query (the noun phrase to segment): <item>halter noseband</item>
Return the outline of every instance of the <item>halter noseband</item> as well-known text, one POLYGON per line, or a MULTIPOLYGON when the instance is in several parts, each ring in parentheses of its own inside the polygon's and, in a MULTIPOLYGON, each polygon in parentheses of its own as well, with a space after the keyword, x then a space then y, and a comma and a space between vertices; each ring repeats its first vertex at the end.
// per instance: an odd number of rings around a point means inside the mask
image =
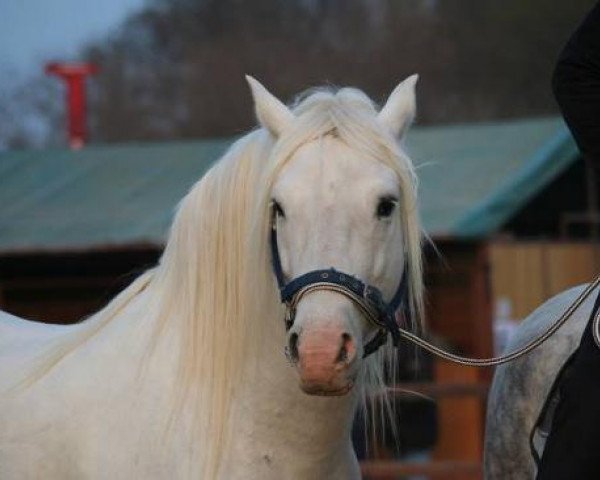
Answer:
POLYGON ((280 259, 277 240, 276 217, 274 213, 271 220, 270 239, 272 266, 279 287, 281 300, 286 306, 285 325, 287 331, 293 326, 297 305, 304 296, 315 291, 322 290, 335 292, 345 296, 354 302, 366 319, 378 328, 377 333, 364 347, 364 353, 363 358, 375 352, 386 342, 387 334, 391 334, 394 346, 398 346, 401 337, 400 330, 395 318, 396 311, 401 307, 406 319, 410 313, 407 304, 408 282, 408 276, 405 268, 400 284, 389 304, 384 301, 380 290, 363 282, 351 275, 332 269, 315 270, 302 275, 286 283, 280 259))

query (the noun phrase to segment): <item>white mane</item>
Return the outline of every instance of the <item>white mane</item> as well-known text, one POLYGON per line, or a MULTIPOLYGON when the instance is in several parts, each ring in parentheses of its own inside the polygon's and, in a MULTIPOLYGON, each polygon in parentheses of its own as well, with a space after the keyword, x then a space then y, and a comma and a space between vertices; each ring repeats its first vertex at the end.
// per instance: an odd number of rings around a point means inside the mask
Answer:
MULTIPOLYGON (((195 413, 197 452, 204 457, 205 472, 202 478, 213 478, 227 442, 231 400, 240 378, 252 370, 247 359, 256 357, 264 342, 265 332, 277 328, 283 314, 271 268, 268 237, 270 192, 272 184, 283 166, 301 145, 330 134, 365 154, 365 161, 380 161, 397 172, 402 194, 401 204, 408 273, 410 277, 409 293, 412 316, 418 327, 422 311, 421 233, 416 202, 416 178, 410 161, 400 148, 396 139, 379 124, 373 103, 359 90, 346 88, 338 91, 315 90, 305 95, 292 110, 296 116, 292 128, 275 141, 264 128, 250 133, 237 142, 191 190, 179 205, 166 248, 158 266, 138 279, 104 309, 85 322, 57 348, 48 353, 29 380, 33 381, 50 370, 68 353, 79 346, 113 320, 130 300, 144 290, 153 300, 148 307, 148 317, 153 316, 155 343, 168 331, 175 332, 179 339, 179 364, 174 401, 175 411, 186 405, 192 405, 195 413)), ((383 365, 386 358, 394 365, 395 355, 384 352, 374 355, 366 362, 364 376, 368 390, 381 387, 383 365)))

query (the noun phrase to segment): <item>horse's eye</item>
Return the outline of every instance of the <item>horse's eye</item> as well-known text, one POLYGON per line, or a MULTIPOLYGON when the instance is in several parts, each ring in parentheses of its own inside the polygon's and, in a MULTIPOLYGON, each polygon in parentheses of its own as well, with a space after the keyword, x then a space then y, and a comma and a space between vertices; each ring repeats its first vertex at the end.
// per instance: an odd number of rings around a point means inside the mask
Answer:
POLYGON ((377 208, 376 212, 376 216, 381 219, 381 218, 385 218, 390 217, 396 205, 397 201, 395 198, 389 197, 380 198, 377 208))
POLYGON ((284 218, 285 218, 285 213, 283 209, 279 203, 275 200, 272 201, 272 206, 274 214, 279 217, 284 218))

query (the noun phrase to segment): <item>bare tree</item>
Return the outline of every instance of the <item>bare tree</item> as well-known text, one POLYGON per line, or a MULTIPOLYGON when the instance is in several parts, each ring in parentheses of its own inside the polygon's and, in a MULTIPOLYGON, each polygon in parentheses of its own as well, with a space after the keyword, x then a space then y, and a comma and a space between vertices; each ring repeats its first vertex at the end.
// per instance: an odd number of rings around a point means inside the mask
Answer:
POLYGON ((126 20, 117 34, 84 48, 82 57, 100 64, 103 72, 92 80, 91 102, 92 140, 111 141, 217 136, 238 134, 254 124, 244 73, 254 74, 285 100, 307 87, 321 84, 358 86, 381 101, 402 77, 420 72, 418 123, 477 121, 557 113, 548 87, 554 62, 563 42, 593 1, 528 0, 443 0, 252 0, 147 0, 146 7, 126 20))

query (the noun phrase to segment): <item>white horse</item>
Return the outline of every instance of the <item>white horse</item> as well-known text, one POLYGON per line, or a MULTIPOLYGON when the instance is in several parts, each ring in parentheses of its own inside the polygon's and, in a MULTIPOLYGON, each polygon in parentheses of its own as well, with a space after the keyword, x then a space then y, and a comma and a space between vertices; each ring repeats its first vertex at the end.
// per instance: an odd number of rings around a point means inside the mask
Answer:
MULTIPOLYGON (((500 366, 496 370, 489 396, 486 426, 484 466, 486 480, 533 480, 538 472, 534 454, 540 458, 550 424, 548 420, 542 422, 541 435, 532 435, 542 413, 546 400, 561 369, 567 360, 577 348, 592 311, 595 299, 598 294, 596 289, 582 304, 559 330, 539 347, 520 359, 500 366)), ((523 321, 506 350, 513 351, 535 339, 547 330, 555 320, 561 316, 583 291, 585 287, 576 287, 560 294, 546 302, 523 321)))
POLYGON ((399 84, 379 113, 365 95, 356 89, 318 90, 309 93, 293 108, 286 107, 253 78, 249 79, 261 128, 238 140, 181 202, 160 264, 142 275, 102 310, 80 324, 58 327, 25 321, 3 312, 0 316, 0 478, 4 480, 106 478, 349 479, 361 476, 349 435, 355 411, 365 390, 380 387, 384 351, 363 359, 363 347, 376 330, 349 299, 339 293, 318 291, 305 296, 298 306, 294 327, 286 332, 270 259, 269 240, 271 209, 275 209, 281 262, 287 280, 314 269, 334 267, 379 288, 389 299, 405 271, 409 274, 409 304, 415 319, 421 313, 421 234, 416 207, 416 186, 413 166, 399 144, 414 116, 416 75, 399 84), (293 369, 282 353, 293 335, 298 361, 293 369))

